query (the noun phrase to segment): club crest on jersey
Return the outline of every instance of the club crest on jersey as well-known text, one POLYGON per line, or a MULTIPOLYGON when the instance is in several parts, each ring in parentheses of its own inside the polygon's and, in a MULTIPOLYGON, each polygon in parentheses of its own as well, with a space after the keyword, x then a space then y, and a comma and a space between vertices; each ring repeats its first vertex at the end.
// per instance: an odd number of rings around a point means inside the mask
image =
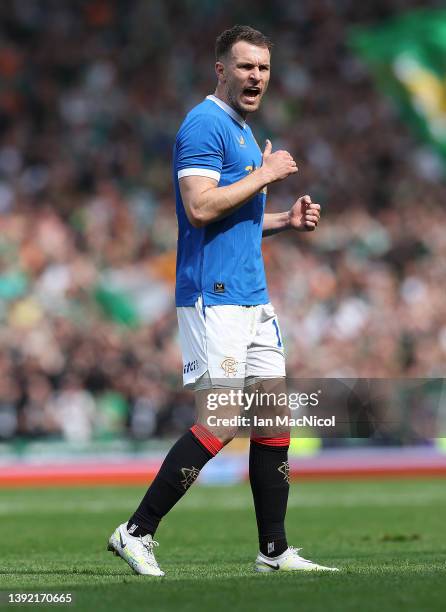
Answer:
POLYGON ((221 368, 222 368, 226 377, 235 376, 236 376, 237 372, 237 362, 234 358, 230 357, 225 357, 221 364, 221 368))
POLYGON ((246 143, 244 138, 243 135, 240 135, 237 139, 238 142, 241 147, 246 147, 246 143))
POLYGON ((186 467, 181 468, 181 472, 184 478, 181 480, 181 484, 186 491, 194 482, 197 478, 199 474, 199 470, 193 466, 190 468, 184 468, 186 467))
POLYGON ((289 483, 290 482, 289 477, 289 465, 288 461, 284 461, 278 468, 278 471, 284 476, 284 480, 289 483))

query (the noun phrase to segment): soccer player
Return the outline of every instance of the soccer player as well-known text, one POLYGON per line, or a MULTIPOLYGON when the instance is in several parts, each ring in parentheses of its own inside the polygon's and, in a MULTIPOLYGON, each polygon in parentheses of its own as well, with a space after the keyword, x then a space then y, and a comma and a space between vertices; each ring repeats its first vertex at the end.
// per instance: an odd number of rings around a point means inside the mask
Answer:
MULTIPOLYGON (((285 373, 284 353, 277 318, 268 296, 261 250, 262 237, 287 230, 313 231, 319 223, 320 207, 307 196, 299 197, 287 212, 270 214, 264 212, 267 185, 294 175, 298 169, 292 156, 284 150, 274 151, 268 139, 262 153, 245 119, 258 109, 269 82, 271 42, 262 33, 247 26, 236 26, 221 33, 216 42, 216 91, 189 112, 178 132, 174 149, 174 180, 179 231, 178 238, 176 298, 183 362, 183 383, 196 392, 197 423, 174 444, 137 509, 127 522, 119 525, 110 538, 108 549, 120 556, 139 574, 163 576, 154 555, 154 536, 160 521, 180 499, 196 479, 200 471, 235 435, 237 428, 209 424, 208 400, 239 389, 283 389, 285 373)), ((251 431, 249 472, 259 535, 259 552, 254 567, 259 572, 313 570, 335 570, 301 558, 297 549, 288 546, 284 525, 289 490, 288 463, 289 429, 278 433, 251 431)), ((225 416, 238 415, 241 405, 224 407, 225 416)))

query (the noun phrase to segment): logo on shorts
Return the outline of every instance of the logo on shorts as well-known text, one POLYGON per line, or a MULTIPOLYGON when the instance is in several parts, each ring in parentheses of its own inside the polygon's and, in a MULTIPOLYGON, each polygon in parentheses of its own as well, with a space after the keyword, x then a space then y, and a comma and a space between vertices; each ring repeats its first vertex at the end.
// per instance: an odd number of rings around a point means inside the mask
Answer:
POLYGON ((185 364, 183 368, 183 374, 187 374, 187 373, 195 371, 199 366, 198 360, 194 360, 185 364))
POLYGON ((284 476, 284 480, 289 483, 290 482, 289 477, 289 465, 288 461, 284 461, 278 468, 278 471, 284 476))
POLYGON ((183 476, 183 480, 181 480, 181 484, 186 491, 194 482, 197 478, 199 474, 199 470, 193 466, 190 468, 184 468, 186 467, 181 468, 181 472, 183 476))
POLYGON ((221 368, 222 368, 226 377, 235 376, 236 376, 237 372, 237 362, 234 358, 230 357, 225 357, 221 364, 221 368))

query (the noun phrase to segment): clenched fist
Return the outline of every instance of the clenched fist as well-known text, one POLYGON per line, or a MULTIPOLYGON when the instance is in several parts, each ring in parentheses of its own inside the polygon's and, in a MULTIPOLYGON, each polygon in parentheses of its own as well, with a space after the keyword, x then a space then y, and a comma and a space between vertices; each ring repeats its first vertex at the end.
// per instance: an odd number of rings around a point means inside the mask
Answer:
POLYGON ((291 208, 288 214, 289 215, 290 227, 298 231, 314 231, 316 228, 320 219, 320 213, 321 209, 320 205, 311 201, 311 198, 308 194, 297 199, 291 208))
POLYGON ((287 151, 279 150, 273 153, 271 141, 267 139, 263 155, 262 171, 265 174, 266 182, 271 183, 285 179, 290 175, 298 172, 298 168, 292 156, 287 151))

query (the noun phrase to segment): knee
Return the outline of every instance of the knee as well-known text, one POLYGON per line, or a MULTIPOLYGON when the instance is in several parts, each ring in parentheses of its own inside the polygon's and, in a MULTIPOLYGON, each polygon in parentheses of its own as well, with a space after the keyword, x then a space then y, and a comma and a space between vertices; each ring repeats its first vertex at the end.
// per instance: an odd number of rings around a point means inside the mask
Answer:
POLYGON ((221 448, 230 442, 235 436, 237 432, 237 427, 213 428, 206 426, 199 422, 198 422, 193 426, 191 428, 191 433, 214 455, 221 450, 221 448))
POLYGON ((237 428, 235 427, 233 428, 229 427, 222 431, 217 432, 214 434, 219 440, 223 446, 225 446, 231 442, 233 440, 237 433, 237 428))

